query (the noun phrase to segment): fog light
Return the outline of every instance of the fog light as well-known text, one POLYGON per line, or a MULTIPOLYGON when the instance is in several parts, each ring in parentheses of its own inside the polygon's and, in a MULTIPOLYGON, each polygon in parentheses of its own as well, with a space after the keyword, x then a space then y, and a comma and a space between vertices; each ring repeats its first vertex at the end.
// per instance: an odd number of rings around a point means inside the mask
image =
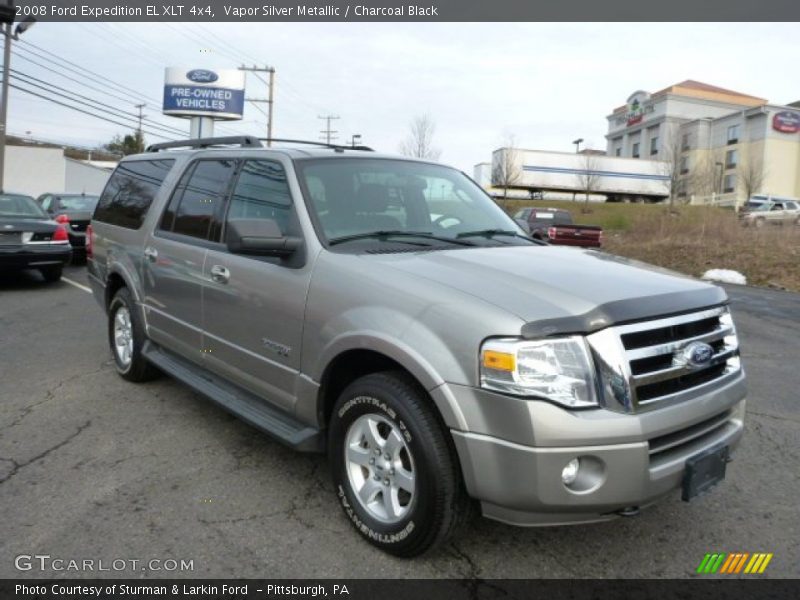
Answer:
POLYGON ((579 458, 575 458, 566 465, 562 471, 561 477, 564 484, 568 486, 574 483, 577 477, 580 464, 579 458))

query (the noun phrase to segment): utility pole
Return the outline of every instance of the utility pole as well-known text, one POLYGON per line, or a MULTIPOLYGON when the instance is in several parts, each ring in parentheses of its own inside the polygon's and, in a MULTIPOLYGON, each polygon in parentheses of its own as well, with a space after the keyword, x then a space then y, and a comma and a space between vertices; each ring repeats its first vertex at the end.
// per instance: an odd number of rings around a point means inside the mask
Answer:
POLYGON ((257 104, 267 104, 267 113, 260 109, 267 118, 267 145, 271 147, 271 140, 273 136, 273 116, 275 77, 275 68, 267 66, 259 68, 254 65, 250 68, 243 65, 238 69, 247 72, 251 72, 268 86, 268 96, 266 99, 262 98, 245 98, 245 100, 254 104, 258 108, 257 104), (267 73, 269 76, 268 82, 258 76, 258 73, 267 73))
POLYGON ((5 4, 0 4, 0 31, 4 37, 2 88, 2 102, 0 106, 0 192, 4 192, 4 177, 8 106, 9 102, 9 82, 12 38, 16 40, 18 36, 35 24, 36 20, 30 16, 26 17, 19 22, 13 30, 16 11, 12 0, 6 0, 5 4))
POLYGON ((331 120, 338 120, 340 117, 337 115, 329 114, 327 115, 322 115, 318 116, 318 119, 326 120, 326 129, 321 131, 327 144, 329 144, 337 138, 338 131, 331 129, 331 120))
POLYGON ((3 67, 2 86, 2 105, 0 105, 0 192, 4 192, 4 178, 5 158, 8 104, 9 102, 9 83, 11 51, 12 31, 12 23, 2 23, 2 30, 4 37, 3 67))
POLYGON ((135 107, 139 110, 138 118, 137 141, 137 150, 140 154, 144 150, 142 126, 143 118, 144 116, 142 110, 147 105, 143 103, 141 104, 136 104, 135 107))

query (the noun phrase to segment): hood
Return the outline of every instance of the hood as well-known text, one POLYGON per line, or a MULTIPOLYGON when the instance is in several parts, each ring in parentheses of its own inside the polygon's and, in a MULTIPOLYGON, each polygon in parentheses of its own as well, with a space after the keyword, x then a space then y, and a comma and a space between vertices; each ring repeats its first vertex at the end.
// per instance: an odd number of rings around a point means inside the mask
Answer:
POLYGON ((516 315, 528 323, 523 329, 523 335, 535 337, 557 333, 589 333, 617 323, 689 311, 726 302, 727 296, 721 288, 658 267, 597 251, 551 246, 502 247, 433 251, 420 253, 364 256, 366 260, 444 285, 481 299, 516 315))

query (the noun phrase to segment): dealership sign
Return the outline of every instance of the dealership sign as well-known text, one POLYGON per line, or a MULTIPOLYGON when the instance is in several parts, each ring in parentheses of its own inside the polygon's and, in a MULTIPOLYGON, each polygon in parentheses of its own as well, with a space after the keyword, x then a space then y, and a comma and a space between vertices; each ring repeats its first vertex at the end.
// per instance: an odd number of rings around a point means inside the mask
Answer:
POLYGON ((774 114, 772 124, 774 130, 784 133, 796 133, 800 131, 800 113, 789 111, 785 111, 774 114))
POLYGON ((202 116, 230 120, 237 120, 242 118, 244 106, 245 77, 243 72, 238 70, 223 70, 191 69, 172 67, 165 69, 165 80, 163 102, 163 113, 171 116, 192 117, 202 116))

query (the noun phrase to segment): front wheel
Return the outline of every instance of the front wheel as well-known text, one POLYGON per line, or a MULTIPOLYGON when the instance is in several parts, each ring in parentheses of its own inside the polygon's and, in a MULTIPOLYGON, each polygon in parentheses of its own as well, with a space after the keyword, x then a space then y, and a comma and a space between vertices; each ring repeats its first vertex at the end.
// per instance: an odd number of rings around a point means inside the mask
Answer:
POLYGON ((429 399, 416 383, 403 373, 384 372, 365 376, 351 383, 339 397, 331 416, 328 448, 334 485, 345 513, 359 534, 372 544, 395 556, 412 557, 421 554, 448 539, 466 517, 469 507, 456 455, 429 399))

